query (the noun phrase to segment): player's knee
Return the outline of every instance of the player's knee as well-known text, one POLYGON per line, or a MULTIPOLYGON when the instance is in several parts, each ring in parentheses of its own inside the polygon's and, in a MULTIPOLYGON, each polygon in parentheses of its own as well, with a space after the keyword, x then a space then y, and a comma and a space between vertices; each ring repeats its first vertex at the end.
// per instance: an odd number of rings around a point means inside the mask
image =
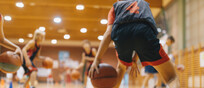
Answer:
POLYGON ((169 74, 169 80, 173 80, 173 79, 177 78, 177 76, 175 70, 174 70, 170 73, 169 74))
POLYGON ((179 79, 176 75, 175 77, 168 81, 167 84, 169 87, 170 88, 180 88, 180 84, 179 79))
POLYGON ((169 78, 165 80, 167 84, 168 84, 175 80, 176 78, 177 80, 177 76, 173 74, 174 75, 169 76, 169 78))

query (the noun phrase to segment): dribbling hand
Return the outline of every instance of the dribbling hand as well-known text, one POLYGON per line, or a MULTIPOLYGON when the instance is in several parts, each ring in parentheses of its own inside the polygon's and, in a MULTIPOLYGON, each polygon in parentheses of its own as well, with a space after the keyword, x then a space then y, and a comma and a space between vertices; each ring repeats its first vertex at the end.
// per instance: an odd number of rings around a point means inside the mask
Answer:
POLYGON ((18 48, 16 48, 15 53, 20 55, 21 62, 23 65, 23 55, 21 50, 18 46, 18 48))
POLYGON ((91 66, 90 71, 89 69, 89 74, 88 74, 90 78, 93 78, 94 76, 94 72, 96 71, 98 75, 99 73, 99 69, 98 68, 100 61, 95 60, 91 66))

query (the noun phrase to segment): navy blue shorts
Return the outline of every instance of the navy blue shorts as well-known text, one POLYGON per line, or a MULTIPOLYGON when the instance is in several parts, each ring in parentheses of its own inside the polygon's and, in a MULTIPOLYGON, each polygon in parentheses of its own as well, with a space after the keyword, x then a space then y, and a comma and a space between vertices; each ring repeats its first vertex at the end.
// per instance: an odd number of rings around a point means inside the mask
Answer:
POLYGON ((153 66, 161 64, 169 60, 168 56, 167 55, 160 44, 156 34, 154 32, 152 28, 152 27, 147 24, 143 23, 136 23, 132 22, 130 23, 120 24, 120 25, 113 29, 111 35, 111 39, 114 41, 116 50, 117 51, 117 55, 119 59, 123 64, 127 66, 131 66, 132 64, 132 56, 134 50, 138 55, 143 66, 151 65, 153 66))
POLYGON ((156 69, 152 66, 148 65, 149 66, 145 66, 145 73, 152 73, 150 74, 158 73, 156 69))

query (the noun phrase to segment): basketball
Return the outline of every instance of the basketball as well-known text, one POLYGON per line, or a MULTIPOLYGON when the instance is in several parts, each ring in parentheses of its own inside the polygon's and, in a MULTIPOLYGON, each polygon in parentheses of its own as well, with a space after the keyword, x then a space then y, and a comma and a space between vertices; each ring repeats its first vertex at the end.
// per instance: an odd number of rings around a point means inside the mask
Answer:
POLYGON ((80 72, 76 70, 73 70, 71 73, 71 78, 74 80, 76 80, 80 78, 80 72))
POLYGON ((47 57, 43 60, 42 64, 44 68, 51 69, 53 66, 53 60, 51 58, 47 57))
POLYGON ((104 64, 99 64, 99 73, 98 75, 95 71, 94 76, 91 80, 92 83, 95 88, 112 88, 116 85, 117 81, 117 73, 115 69, 111 66, 107 64, 106 64, 102 63, 104 64))
POLYGON ((19 55, 14 53, 15 52, 9 51, 7 51, 3 53, 0 55, 0 68, 2 72, 7 73, 13 73, 17 71, 20 67, 22 65, 21 60, 19 55))

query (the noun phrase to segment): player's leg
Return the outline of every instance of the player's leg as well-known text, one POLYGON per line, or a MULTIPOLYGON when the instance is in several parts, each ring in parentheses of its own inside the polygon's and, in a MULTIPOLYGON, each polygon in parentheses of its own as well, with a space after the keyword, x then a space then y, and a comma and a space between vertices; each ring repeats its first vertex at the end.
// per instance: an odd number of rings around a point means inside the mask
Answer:
MULTIPOLYGON (((168 56, 163 49, 161 45, 159 48, 159 49, 158 53, 152 54, 152 55, 147 52, 148 53, 142 54, 148 56, 148 55, 151 56, 147 58, 152 58, 151 57, 153 58, 153 60, 155 59, 160 57, 161 58, 154 61, 149 61, 150 62, 146 61, 147 62, 143 61, 142 60, 142 64, 145 65, 150 65, 154 66, 154 68, 158 71, 160 75, 163 80, 163 82, 167 84, 167 86, 168 84, 170 88, 179 88, 179 82, 174 68, 172 63, 169 61, 169 57, 168 56), (158 56, 159 54, 159 57, 158 56)), ((147 60, 149 59, 145 59, 147 60)))
POLYGON ((147 48, 151 50, 146 50, 145 53, 139 54, 139 56, 144 58, 145 59, 141 59, 141 61, 144 66, 149 65, 155 66, 154 67, 159 73, 161 77, 165 83, 171 86, 174 85, 174 87, 169 87, 172 88, 179 88, 179 84, 178 80, 176 76, 176 73, 174 68, 172 64, 169 60, 169 57, 168 56, 163 49, 161 45, 153 43, 154 46, 153 47, 152 45, 153 49, 151 48, 147 48), (177 82, 178 84, 175 84, 177 82), (171 83, 174 82, 175 82, 175 83, 171 83), (153 51, 155 52, 152 52, 153 51))
POLYGON ((145 66, 145 73, 147 74, 143 82, 143 84, 142 88, 144 88, 148 87, 148 85, 149 79, 153 77, 155 73, 157 73, 156 69, 154 67, 150 66, 145 66))
POLYGON ((24 85, 24 88, 26 88, 29 84, 30 80, 30 76, 29 76, 24 85))
POLYGON ((156 87, 159 88, 160 88, 162 84, 162 80, 159 74, 156 74, 157 78, 156 87))
POLYGON ((29 73, 29 69, 27 67, 25 63, 25 59, 22 66, 24 70, 24 76, 26 79, 25 78, 24 88, 26 88, 27 85, 28 87, 30 80, 30 75, 27 73, 29 73), (27 79, 27 77, 28 77, 28 78, 27 79))
POLYGON ((89 76, 85 75, 84 78, 84 87, 88 86, 87 85, 87 77, 89 76))
POLYGON ((117 69, 116 69, 118 74, 117 83, 115 87, 113 88, 119 88, 122 80, 125 74, 127 66, 126 66, 119 61, 118 62, 117 69))
MULTIPOLYGON (((156 35, 153 31, 154 29, 151 27, 147 25, 140 25, 142 26, 140 32, 138 32, 135 35, 136 40, 141 41, 139 42, 135 41, 135 43, 134 44, 138 46, 135 46, 136 52, 137 50, 138 56, 139 56, 143 66, 145 66, 149 65, 154 66, 154 67, 159 73, 166 84, 174 85, 171 83, 175 81, 172 80, 175 80, 177 78, 176 75, 175 70, 172 64, 169 60, 169 58, 168 56, 163 49, 159 42, 159 40, 156 35)), ((178 83, 176 87, 170 87, 173 88, 179 88, 178 85, 179 85, 178 83)))
POLYGON ((174 68, 171 62, 169 61, 166 62, 156 66, 154 66, 157 70, 161 76, 164 82, 165 83, 171 88, 179 88, 179 81, 174 68))
POLYGON ((30 76, 31 87, 35 87, 35 83, 37 75, 37 71, 33 71, 30 76))
POLYGON ((148 83, 149 79, 153 77, 153 74, 147 74, 144 79, 142 86, 142 88, 147 88, 148 87, 148 83))
POLYGON ((25 71, 25 73, 28 77, 28 79, 27 79, 25 84, 24 87, 25 87, 30 84, 28 83, 31 82, 31 88, 35 86, 35 84, 37 73, 37 69, 33 63, 32 61, 32 66, 28 68, 28 67, 25 66, 25 64, 23 64, 23 67, 25 71))
POLYGON ((15 78, 18 82, 19 86, 18 88, 23 88, 25 81, 24 72, 25 74, 25 72, 22 66, 21 66, 17 72, 15 78))

